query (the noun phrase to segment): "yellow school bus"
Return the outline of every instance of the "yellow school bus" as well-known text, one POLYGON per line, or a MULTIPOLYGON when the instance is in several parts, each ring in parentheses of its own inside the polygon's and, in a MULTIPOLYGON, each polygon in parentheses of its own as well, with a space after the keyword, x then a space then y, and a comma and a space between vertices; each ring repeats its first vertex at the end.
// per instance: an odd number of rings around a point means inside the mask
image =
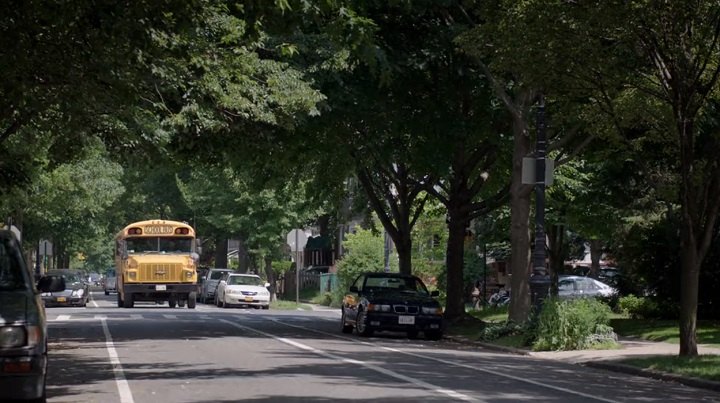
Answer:
POLYGON ((118 307, 133 308, 135 301, 150 301, 158 303, 168 302, 170 307, 180 306, 195 309, 197 294, 197 254, 195 250, 195 231, 191 226, 183 222, 164 220, 148 220, 129 224, 118 233, 115 239, 115 260, 117 280, 117 299, 118 307))

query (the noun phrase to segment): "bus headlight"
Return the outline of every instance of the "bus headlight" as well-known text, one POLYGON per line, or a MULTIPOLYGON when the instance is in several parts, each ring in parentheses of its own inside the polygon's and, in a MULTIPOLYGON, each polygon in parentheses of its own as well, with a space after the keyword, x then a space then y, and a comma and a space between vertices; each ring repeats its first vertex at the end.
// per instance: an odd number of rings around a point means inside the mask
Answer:
POLYGON ((127 274, 130 281, 136 281, 137 277, 137 272, 133 271, 129 271, 127 274))

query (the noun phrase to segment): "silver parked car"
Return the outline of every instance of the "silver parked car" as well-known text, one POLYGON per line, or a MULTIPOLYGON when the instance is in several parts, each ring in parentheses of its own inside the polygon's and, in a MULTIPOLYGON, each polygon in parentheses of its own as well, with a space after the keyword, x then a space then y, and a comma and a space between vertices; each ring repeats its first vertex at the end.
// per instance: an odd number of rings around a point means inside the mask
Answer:
POLYGON ((104 295, 108 295, 112 292, 117 292, 117 282, 116 273, 114 269, 109 269, 103 281, 104 295))
POLYGON ((578 276, 569 276, 561 275, 558 280, 558 296, 562 298, 599 297, 597 296, 607 297, 611 296, 617 292, 617 290, 610 286, 590 277, 578 276))
POLYGON ((221 279, 225 277, 227 274, 232 272, 232 269, 220 268, 213 268, 208 271, 207 275, 203 278, 202 289, 200 295, 200 301, 204 303, 213 303, 215 299, 217 288, 221 279))

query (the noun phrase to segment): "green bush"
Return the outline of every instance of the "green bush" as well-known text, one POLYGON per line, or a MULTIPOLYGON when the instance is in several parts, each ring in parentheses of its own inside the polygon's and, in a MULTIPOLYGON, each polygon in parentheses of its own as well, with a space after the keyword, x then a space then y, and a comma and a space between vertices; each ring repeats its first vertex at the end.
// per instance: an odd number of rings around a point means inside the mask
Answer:
POLYGON ((653 300, 649 298, 640 297, 630 294, 619 299, 618 304, 619 309, 625 314, 634 319, 651 318, 658 317, 660 309, 659 305, 653 300))
POLYGON ((597 339, 592 336, 601 333, 607 333, 611 312, 608 306, 593 298, 585 298, 566 300, 559 300, 555 298, 550 298, 545 301, 543 308, 538 318, 533 350, 573 350, 591 348, 597 339))
POLYGON ((493 341, 505 336, 518 335, 522 335, 526 334, 528 329, 527 326, 514 323, 515 322, 508 321, 501 323, 488 323, 479 334, 478 340, 483 341, 493 341))
MULTIPOLYGON (((358 228, 355 233, 346 234, 347 239, 342 243, 346 251, 342 258, 337 261, 337 268, 338 284, 340 289, 343 293, 347 291, 352 283, 361 273, 370 272, 382 272, 384 269, 383 238, 369 230, 358 228)), ((393 271, 397 271, 396 267, 393 271)))

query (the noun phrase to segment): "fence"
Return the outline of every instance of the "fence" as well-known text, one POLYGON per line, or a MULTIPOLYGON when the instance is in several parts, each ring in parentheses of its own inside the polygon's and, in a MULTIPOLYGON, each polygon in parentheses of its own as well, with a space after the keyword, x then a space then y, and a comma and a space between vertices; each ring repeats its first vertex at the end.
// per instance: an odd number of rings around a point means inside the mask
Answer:
MULTIPOLYGON (((295 299, 295 294, 296 272, 293 270, 287 272, 281 277, 278 280, 278 288, 277 292, 279 297, 285 299, 295 299)), ((321 286, 321 274, 317 272, 300 272, 299 279, 299 288, 301 291, 306 289, 319 290, 321 286)))
POLYGON ((321 274, 320 281, 320 290, 321 294, 327 292, 332 292, 338 288, 338 281, 336 273, 325 273, 321 274))

